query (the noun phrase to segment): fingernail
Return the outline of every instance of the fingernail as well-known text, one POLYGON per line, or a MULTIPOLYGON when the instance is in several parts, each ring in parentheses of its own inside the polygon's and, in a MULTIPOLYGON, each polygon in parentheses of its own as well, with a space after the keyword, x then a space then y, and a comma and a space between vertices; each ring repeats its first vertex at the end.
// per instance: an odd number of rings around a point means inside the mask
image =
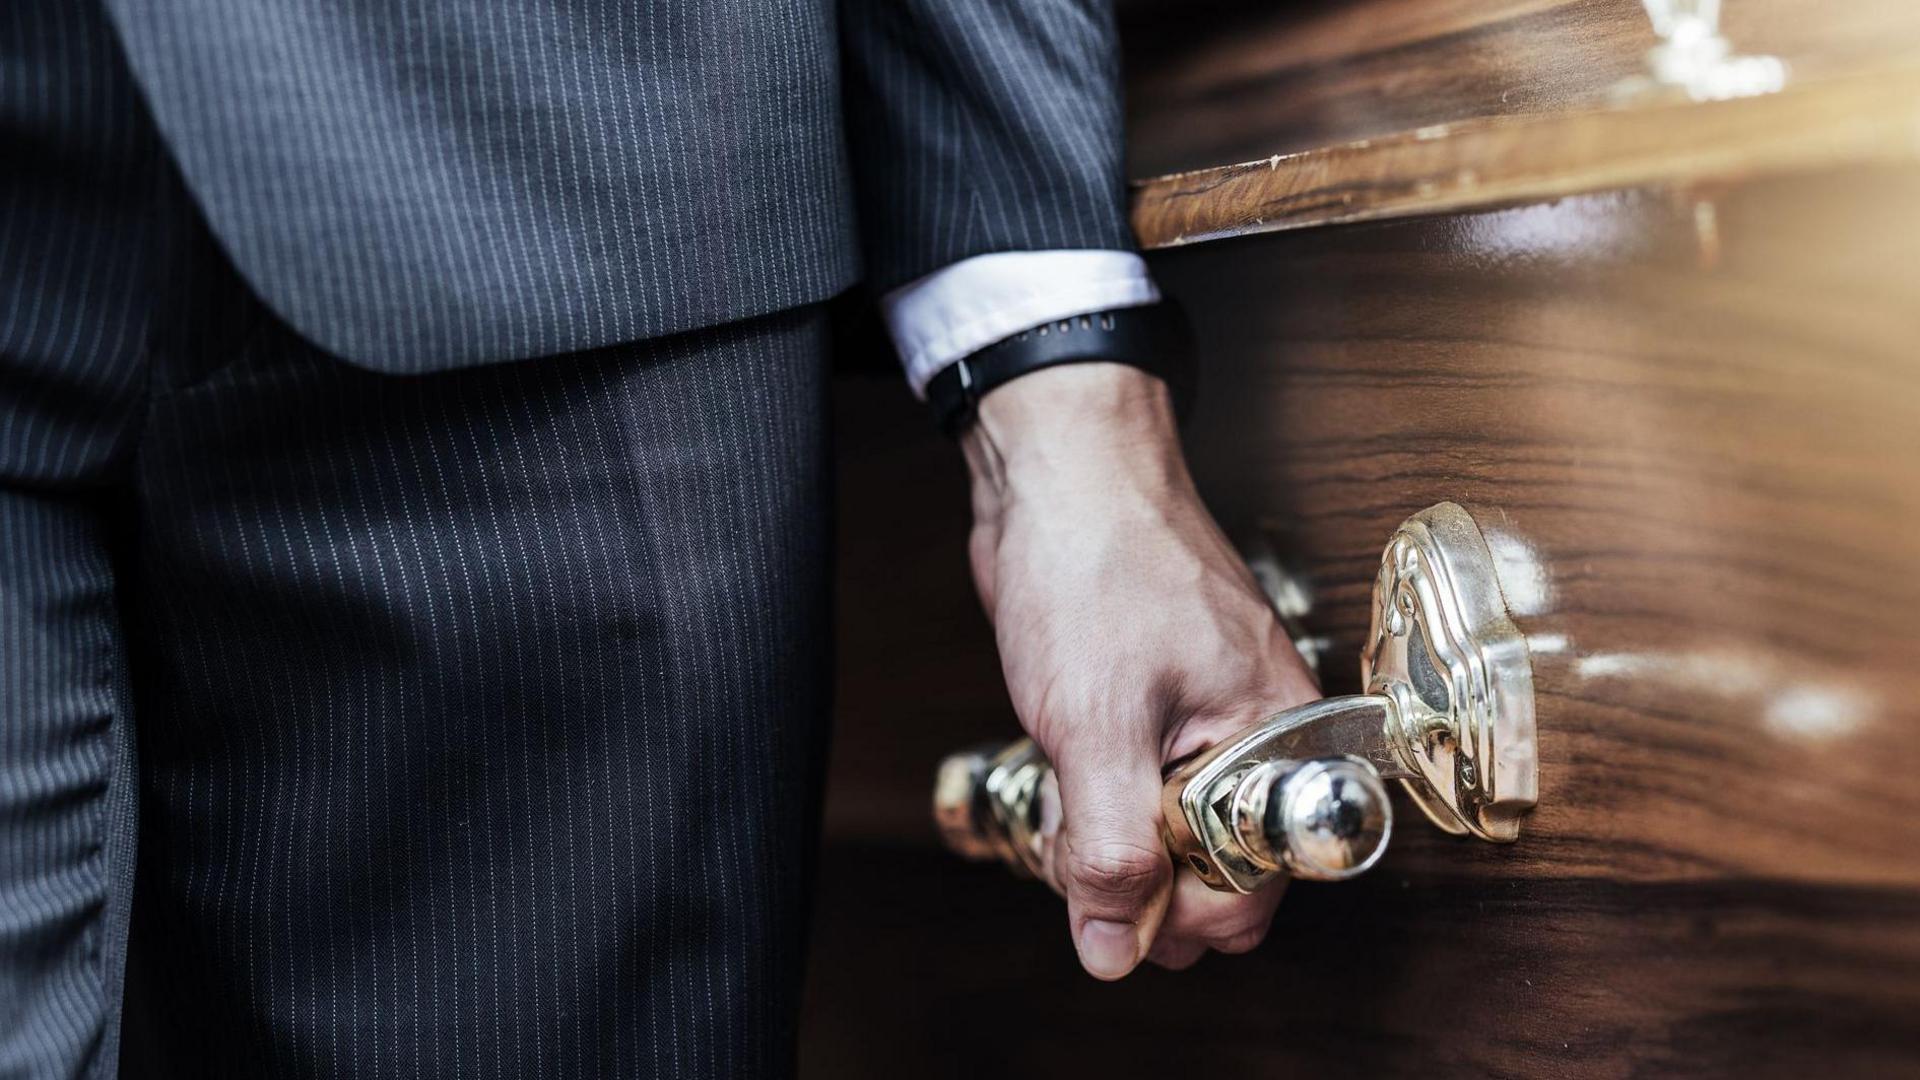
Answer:
POLYGON ((1118 979, 1132 970, 1138 960, 1138 944, 1134 927, 1130 924, 1101 920, 1088 920, 1082 927, 1077 944, 1079 955, 1083 965, 1094 976, 1104 979, 1118 979))

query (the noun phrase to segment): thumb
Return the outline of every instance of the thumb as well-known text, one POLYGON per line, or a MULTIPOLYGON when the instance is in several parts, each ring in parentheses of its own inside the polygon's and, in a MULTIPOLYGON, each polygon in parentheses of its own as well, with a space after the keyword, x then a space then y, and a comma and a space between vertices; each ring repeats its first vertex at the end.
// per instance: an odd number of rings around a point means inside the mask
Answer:
POLYGON ((1168 907, 1173 874, 1159 825, 1160 773, 1157 751, 1144 747, 1134 751, 1108 743, 1061 748, 1066 752, 1054 760, 1060 795, 1061 828, 1051 870, 1068 901, 1070 925, 1080 960, 1090 974, 1109 981, 1126 975, 1146 956, 1168 907))

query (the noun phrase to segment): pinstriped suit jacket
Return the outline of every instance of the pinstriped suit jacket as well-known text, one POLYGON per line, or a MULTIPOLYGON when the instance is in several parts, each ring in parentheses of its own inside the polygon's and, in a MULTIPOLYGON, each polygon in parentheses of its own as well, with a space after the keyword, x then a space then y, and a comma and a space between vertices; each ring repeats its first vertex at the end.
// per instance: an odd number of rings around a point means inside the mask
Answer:
POLYGON ((225 0, 108 0, 121 40, 167 144, 220 241, 255 291, 300 333, 338 356, 381 371, 419 372, 572 351, 718 324, 822 299, 850 285, 864 256, 869 280, 887 288, 969 255, 1001 250, 1127 247, 1114 27, 1107 0, 225 0))

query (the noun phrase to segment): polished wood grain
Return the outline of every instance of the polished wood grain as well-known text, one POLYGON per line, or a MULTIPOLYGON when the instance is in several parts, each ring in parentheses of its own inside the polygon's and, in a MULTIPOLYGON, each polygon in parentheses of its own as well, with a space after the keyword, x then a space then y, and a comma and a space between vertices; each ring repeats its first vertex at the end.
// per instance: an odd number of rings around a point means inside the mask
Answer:
POLYGON ((926 850, 841 845, 828 851, 804 1030, 801 1074, 811 1080, 912 1077, 918 1080, 976 1080, 981 1077, 1218 1078, 1225 1080, 1303 1077, 1607 1080, 1632 1077, 1889 1080, 1914 1075, 1920 1045, 1920 900, 1909 890, 1801 887, 1766 881, 1631 884, 1596 879, 1439 884, 1411 874, 1382 873, 1341 885, 1294 884, 1266 945, 1246 956, 1212 956, 1183 973, 1148 969, 1118 984, 1097 983, 1077 969, 1058 902, 992 867, 955 865, 926 850))
MULTIPOLYGON (((1509 210, 1195 246, 1157 261, 1162 286, 1187 301, 1201 330, 1210 387, 1194 420, 1190 452, 1205 493, 1229 529, 1266 534, 1311 585, 1321 607, 1309 620, 1338 657, 1357 653, 1380 541, 1406 514, 1443 499, 1469 506, 1504 557, 1508 600, 1534 648, 1542 768, 1540 809, 1513 850, 1454 844, 1415 828, 1396 837, 1398 859, 1424 873, 1641 879, 1752 877, 1805 881, 1920 884, 1920 791, 1906 777, 1920 766, 1920 485, 1913 470, 1920 459, 1920 170, 1906 167, 1753 183, 1714 194, 1640 188, 1509 210)), ((1352 689, 1352 667, 1332 670, 1328 689, 1352 689)))
POLYGON ((1797 85, 1781 93, 1717 103, 1663 102, 1585 112, 1471 120, 1240 164, 1154 178, 1136 184, 1132 223, 1143 247, 1157 248, 1240 235, 1537 202, 1581 193, 1654 184, 1687 185, 1920 160, 1920 68, 1797 85))
MULTIPOLYGON (((1249 161, 1475 118, 1569 113, 1603 106, 1616 82, 1643 71, 1642 53, 1656 42, 1640 0, 1314 0, 1281 4, 1262 0, 1143 0, 1124 6, 1133 176, 1149 176, 1249 161)), ((1920 6, 1901 0, 1725 0, 1721 25, 1738 49, 1785 58, 1798 82, 1920 64, 1920 6)))
MULTIPOLYGON (((1920 456, 1920 204, 1913 168, 1755 183, 1714 193, 1643 188, 1502 211, 1197 245, 1155 257, 1162 285, 1190 305, 1207 359, 1206 388, 1189 432, 1191 456, 1208 500, 1232 532, 1272 542, 1317 596, 1309 627, 1329 640, 1328 690, 1352 691, 1378 549, 1404 516, 1442 499, 1468 504, 1509 555, 1521 626, 1534 640, 1541 699, 1542 805, 1523 843, 1510 848, 1454 843, 1421 826, 1402 830, 1392 857, 1434 875, 1661 878, 1728 876, 1919 883, 1920 761, 1920 490, 1913 473, 1920 456)), ((926 776, 942 751, 1013 731, 987 630, 965 578, 961 466, 891 384, 847 389, 841 718, 848 733, 828 809, 833 836, 926 841, 926 776)))

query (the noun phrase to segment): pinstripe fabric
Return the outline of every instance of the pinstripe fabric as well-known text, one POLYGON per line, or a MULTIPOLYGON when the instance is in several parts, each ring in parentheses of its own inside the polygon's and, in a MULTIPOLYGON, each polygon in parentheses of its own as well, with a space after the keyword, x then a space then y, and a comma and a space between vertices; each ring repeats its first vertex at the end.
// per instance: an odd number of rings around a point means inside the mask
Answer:
POLYGON ((1122 191, 1114 31, 1106 0, 676 0, 672 2, 493 0, 107 0, 166 140, 222 242, 257 293, 306 337, 336 354, 383 371, 423 371, 570 351, 705 326, 816 301, 843 289, 856 275, 856 217, 876 284, 886 289, 964 256, 992 251, 1131 247, 1122 191), (848 153, 860 171, 857 214, 849 180, 848 153))
POLYGON ((114 1060, 136 801, 125 643, 117 608, 115 523, 121 507, 113 493, 137 419, 143 366, 132 362, 156 328, 140 295, 151 284, 146 267, 122 253, 170 248, 173 238, 155 224, 163 192, 158 143, 139 120, 111 35, 96 11, 51 0, 13 0, 0 7, 0 1077, 67 1077, 114 1060))
POLYGON ((263 326, 232 366, 154 402, 138 447, 133 655, 143 798, 125 1054, 135 1076, 759 1076, 782 1072, 796 1002, 805 863, 824 706, 819 631, 824 612, 822 319, 811 308, 600 354, 395 380, 320 358, 278 325, 263 326))
POLYGON ((329 351, 385 371, 417 371, 566 352, 711 325, 810 302, 842 290, 854 275, 829 4, 819 0, 765 0, 745 7, 720 0, 543 2, 500 0, 108 0, 128 54, 188 183, 246 278, 286 320, 329 351))
POLYGON ((844 0, 847 127, 852 134, 868 282, 883 292, 970 256, 1009 250, 1133 249, 1132 234, 1126 218, 1118 41, 1109 0, 844 0))
POLYGON ((0 12, 0 158, 0 237, 0 1076, 267 1077, 760 1076, 788 1071, 824 708, 824 320, 814 306, 593 352, 406 377, 363 371, 323 355, 252 297, 198 217, 116 64, 99 12, 68 0, 14 0, 0 12))
POLYGON ((0 1076, 752 1076, 784 1073, 794 1014, 824 686, 823 298, 849 282, 857 244, 848 154, 860 165, 857 222, 879 286, 990 250, 1125 247, 1109 18, 1092 0, 776 0, 770 3, 487 0, 11 0, 0 8, 0 1022, 0 1076))

